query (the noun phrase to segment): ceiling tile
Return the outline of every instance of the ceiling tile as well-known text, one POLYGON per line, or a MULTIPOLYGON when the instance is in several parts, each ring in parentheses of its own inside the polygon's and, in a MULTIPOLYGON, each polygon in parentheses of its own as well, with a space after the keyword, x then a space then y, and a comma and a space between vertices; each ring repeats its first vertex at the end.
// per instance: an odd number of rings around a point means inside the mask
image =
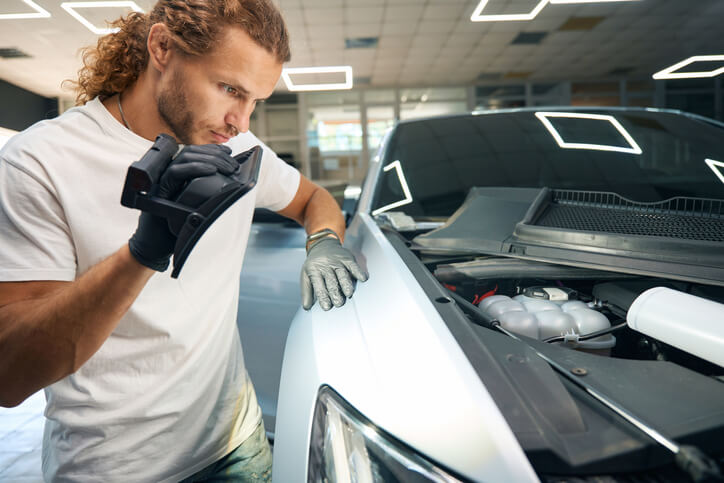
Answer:
POLYGON ((480 41, 478 45, 484 45, 489 47, 496 46, 500 47, 509 45, 511 41, 515 38, 517 34, 513 32, 506 33, 489 33, 484 35, 480 41))
POLYGON ((303 11, 301 8, 296 8, 294 9, 288 9, 283 11, 283 16, 285 21, 288 25, 299 24, 303 24, 305 21, 303 11))
POLYGON ((413 23, 389 23, 385 22, 382 27, 382 31, 383 35, 391 35, 412 34, 416 31, 417 25, 413 23))
POLYGON ((389 6, 386 8, 384 17, 385 21, 392 23, 399 22, 410 22, 414 23, 418 21, 422 15, 423 7, 418 4, 409 4, 411 5, 397 6, 389 6))
POLYGON ((381 23, 383 18, 384 8, 379 6, 377 7, 349 7, 345 9, 345 19, 348 23, 359 24, 365 24, 370 22, 381 23))
POLYGON ((422 20, 418 25, 417 32, 425 34, 447 34, 451 32, 454 27, 455 23, 450 21, 434 21, 422 20))
POLYGON ((413 46, 427 49, 429 52, 431 49, 438 50, 442 44, 444 44, 441 38, 433 35, 418 35, 413 38, 412 45, 413 46))
POLYGON ((426 20, 436 21, 443 20, 459 20, 463 15, 464 5, 451 4, 447 5, 435 4, 430 4, 425 7, 422 17, 426 20))
POLYGON ((349 38, 362 37, 378 37, 381 33, 381 23, 366 23, 364 24, 347 24, 344 28, 345 36, 349 38))
POLYGON ((319 8, 321 9, 333 7, 342 7, 344 4, 344 0, 302 0, 301 4, 303 4, 305 8, 319 8))
POLYGON ((343 9, 340 7, 336 8, 332 7, 333 8, 305 8, 303 11, 304 19, 308 25, 323 25, 328 26, 341 24, 343 20, 343 9))

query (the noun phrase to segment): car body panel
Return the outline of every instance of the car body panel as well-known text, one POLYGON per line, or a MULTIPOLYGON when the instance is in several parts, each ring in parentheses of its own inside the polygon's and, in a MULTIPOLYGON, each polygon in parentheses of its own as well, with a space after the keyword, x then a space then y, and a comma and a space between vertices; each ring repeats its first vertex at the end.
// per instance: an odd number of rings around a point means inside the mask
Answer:
POLYGON ((349 229, 346 243, 375 280, 385 281, 376 285, 359 283, 354 296, 344 307, 325 312, 315 305, 311 311, 297 313, 288 337, 280 388, 275 445, 274 479, 278 482, 305 481, 312 414, 318 390, 323 385, 329 385, 374 424, 434 461, 474 481, 537 481, 537 477, 500 412, 432 304, 374 221, 367 214, 358 214, 349 229))

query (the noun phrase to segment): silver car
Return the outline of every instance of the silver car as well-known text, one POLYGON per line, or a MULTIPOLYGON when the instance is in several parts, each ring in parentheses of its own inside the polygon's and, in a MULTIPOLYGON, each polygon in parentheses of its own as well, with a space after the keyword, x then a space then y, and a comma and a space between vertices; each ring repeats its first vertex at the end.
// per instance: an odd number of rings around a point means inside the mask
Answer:
POLYGON ((510 110, 401 122, 387 135, 370 167, 348 227, 345 244, 371 276, 342 307, 325 312, 316 305, 309 311, 299 309, 299 270, 304 258, 304 233, 299 227, 274 219, 255 223, 242 275, 239 324, 246 359, 274 446, 274 480, 281 482, 474 481, 501 482, 685 481, 717 476, 724 452, 724 124, 675 111, 632 108, 568 108, 510 110))

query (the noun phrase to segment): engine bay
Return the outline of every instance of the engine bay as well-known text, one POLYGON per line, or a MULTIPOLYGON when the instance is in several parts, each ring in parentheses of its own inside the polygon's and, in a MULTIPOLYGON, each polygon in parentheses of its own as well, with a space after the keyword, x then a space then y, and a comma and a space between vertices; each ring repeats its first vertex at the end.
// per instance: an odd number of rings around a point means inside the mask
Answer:
POLYGON ((717 461, 720 467, 724 459, 724 367, 681 348, 677 338, 666 342, 634 328, 627 321, 628 312, 649 292, 664 291, 640 313, 660 314, 650 306, 679 304, 673 319, 693 341, 709 339, 718 345, 717 337, 698 331, 700 304, 712 304, 716 311, 724 309, 724 287, 622 271, 547 262, 516 257, 466 253, 418 246, 415 236, 425 231, 401 231, 390 229, 383 231, 425 291, 508 422, 542 481, 597 481, 601 478, 643 477, 653 481, 688 481, 688 477, 675 462, 673 453, 592 396, 591 391, 602 395, 636 419, 668 436, 670 441, 683 441, 717 461), (687 297, 686 303, 660 301, 672 295, 687 297), (579 378, 590 391, 571 380, 579 378))
MULTIPOLYGON (((577 350, 624 359, 670 361, 709 376, 723 378, 724 368, 666 343, 631 329, 626 324, 626 315, 634 301, 643 293, 656 287, 664 287, 720 304, 724 303, 724 288, 670 280, 500 257, 481 257, 465 261, 435 263, 428 257, 427 264, 438 281, 479 308, 490 316, 498 319, 505 328, 519 335, 577 350)), ((696 310, 693 306, 690 310, 691 317, 696 317, 696 310)))

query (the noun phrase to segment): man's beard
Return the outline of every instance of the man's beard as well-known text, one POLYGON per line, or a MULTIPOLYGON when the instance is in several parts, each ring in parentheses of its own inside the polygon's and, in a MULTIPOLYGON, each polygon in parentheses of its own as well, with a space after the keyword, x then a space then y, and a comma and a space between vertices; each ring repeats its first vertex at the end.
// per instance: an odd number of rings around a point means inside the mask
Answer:
POLYGON ((180 143, 185 144, 193 144, 192 138, 193 116, 192 112, 186 108, 188 105, 185 86, 177 70, 173 75, 170 88, 161 92, 158 99, 157 106, 159 114, 162 119, 171 129, 173 134, 180 143))

